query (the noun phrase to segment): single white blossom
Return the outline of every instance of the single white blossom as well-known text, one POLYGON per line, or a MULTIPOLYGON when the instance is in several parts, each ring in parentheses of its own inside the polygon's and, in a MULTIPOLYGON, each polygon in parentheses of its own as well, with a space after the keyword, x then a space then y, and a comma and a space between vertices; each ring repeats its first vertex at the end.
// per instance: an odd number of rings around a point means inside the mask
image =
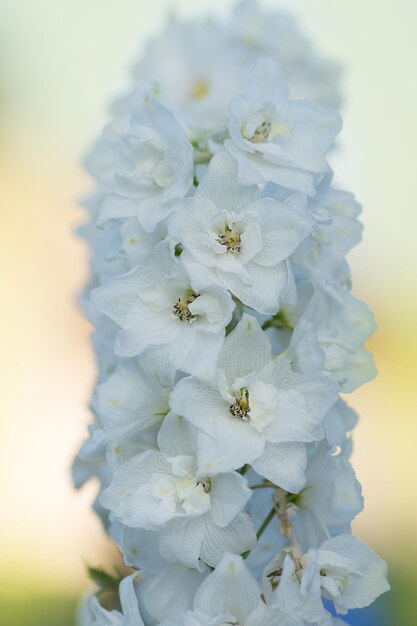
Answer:
POLYGON ((302 269, 312 284, 321 289, 329 292, 329 295, 337 294, 337 287, 343 285, 349 288, 351 283, 349 267, 345 258, 350 249, 361 240, 362 226, 357 218, 360 212, 361 208, 350 193, 329 188, 310 201, 309 209, 315 220, 316 226, 310 237, 303 242, 294 254, 292 259, 298 267, 302 269), (332 288, 336 284, 336 291, 332 288))
POLYGON ((307 464, 306 471, 306 482, 296 501, 296 510, 293 523, 295 535, 302 549, 306 551, 310 547, 317 547, 329 537, 339 533, 341 529, 348 532, 350 523, 363 508, 363 499, 361 493, 361 487, 349 462, 342 456, 331 456, 325 444, 321 444, 312 454, 307 464))
POLYGON ((273 360, 270 342, 255 319, 245 314, 243 319, 226 339, 219 357, 217 375, 210 381, 203 381, 193 377, 181 380, 176 386, 171 397, 171 406, 175 412, 184 416, 206 435, 206 441, 200 452, 200 462, 203 467, 214 467, 224 472, 250 463, 256 471, 283 488, 296 493, 303 487, 305 480, 306 454, 305 443, 323 438, 322 420, 337 398, 332 381, 322 375, 304 376, 293 371, 289 360, 284 357, 273 360))
POLYGON ((340 116, 334 111, 306 101, 289 99, 287 82, 280 68, 270 59, 263 59, 258 64, 238 95, 234 97, 229 106, 229 129, 230 139, 225 140, 225 146, 237 160, 240 180, 246 184, 265 182, 272 182, 285 188, 302 192, 314 197, 316 190, 316 186, 329 170, 326 155, 341 127, 340 116))
POLYGON ((193 176, 193 150, 183 129, 172 113, 159 102, 151 90, 147 90, 134 109, 127 128, 120 129, 115 121, 116 129, 112 132, 111 127, 107 132, 111 139, 106 141, 104 146, 94 152, 89 161, 90 171, 104 183, 112 193, 105 198, 99 217, 101 223, 109 219, 136 216, 144 229, 149 232, 153 231, 156 225, 169 215, 174 201, 186 195, 192 186, 193 176))
POLYGON ((204 288, 197 288, 187 275, 182 263, 173 256, 170 251, 159 248, 155 260, 149 266, 138 266, 126 274, 95 290, 92 295, 93 302, 98 309, 121 327, 116 337, 115 348, 116 354, 127 357, 131 357, 147 352, 159 354, 161 360, 166 360, 175 369, 205 375, 212 370, 222 345, 226 326, 230 322, 234 305, 229 293, 222 287, 210 284, 204 288))
POLYGON ((190 130, 192 137, 197 138, 213 132, 217 133, 225 130, 227 125, 227 106, 231 98, 245 79, 247 68, 253 66, 256 58, 251 50, 238 45, 232 40, 225 36, 224 28, 210 19, 182 24, 172 18, 164 33, 149 43, 141 61, 135 69, 135 77, 141 81, 155 81, 158 85, 161 97, 190 130))
POLYGON ((118 449, 129 446, 137 451, 141 444, 146 444, 146 440, 156 441, 156 435, 164 417, 169 413, 169 396, 175 383, 170 369, 164 372, 161 366, 155 371, 155 360, 149 359, 142 359, 142 364, 128 369, 120 367, 105 381, 97 386, 93 404, 99 418, 104 438, 108 444, 114 444, 118 449))
POLYGON ((351 392, 361 385, 373 379, 376 373, 373 357, 362 345, 376 328, 374 317, 368 306, 341 286, 337 290, 337 298, 331 296, 320 290, 315 291, 302 318, 311 322, 319 340, 319 344, 325 355, 324 369, 333 374, 343 392, 351 392))
POLYGON ((179 203, 171 219, 170 226, 173 236, 177 236, 185 248, 180 257, 198 290, 210 284, 222 285, 245 304, 262 313, 273 314, 278 311, 282 299, 293 297, 293 278, 287 259, 313 228, 313 221, 304 210, 305 202, 300 196, 285 204, 269 198, 261 198, 257 186, 241 186, 238 182, 235 162, 226 152, 220 152, 214 156, 194 196, 179 203))
POLYGON ((165 420, 158 435, 159 451, 147 451, 133 458, 122 465, 114 472, 111 484, 102 494, 101 503, 112 511, 115 517, 128 526, 160 531, 160 553, 168 560, 198 569, 200 559, 212 566, 217 565, 224 551, 240 553, 252 548, 256 542, 254 527, 249 517, 243 510, 251 494, 245 479, 236 472, 208 472, 197 463, 196 452, 199 442, 195 429, 182 418, 170 414, 165 420))
POLYGON ((281 551, 265 569, 263 581, 263 590, 267 603, 278 607, 289 614, 301 617, 306 623, 327 626, 333 623, 331 617, 322 604, 322 598, 332 600, 338 613, 346 614, 349 609, 366 607, 390 588, 386 579, 386 563, 355 537, 351 535, 340 535, 324 542, 318 549, 313 548, 303 555, 299 555, 292 549, 281 551))

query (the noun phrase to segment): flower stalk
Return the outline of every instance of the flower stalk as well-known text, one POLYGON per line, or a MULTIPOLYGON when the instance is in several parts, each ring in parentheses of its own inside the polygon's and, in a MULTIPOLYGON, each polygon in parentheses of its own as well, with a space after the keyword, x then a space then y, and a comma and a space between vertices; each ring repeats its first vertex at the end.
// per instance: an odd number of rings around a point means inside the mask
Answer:
POLYGON ((349 459, 351 448, 350 434, 358 418, 342 397, 372 378, 376 370, 364 344, 375 327, 369 308, 352 294, 346 254, 360 239, 359 205, 350 193, 333 187, 330 163, 341 122, 335 66, 317 56, 293 22, 282 14, 267 13, 252 0, 241 0, 227 23, 202 20, 190 24, 172 21, 163 35, 150 43, 136 69, 131 94, 113 109, 113 118, 87 159, 88 170, 97 182, 96 191, 86 203, 88 217, 81 233, 91 249, 91 279, 83 296, 83 309, 94 327, 93 343, 98 369, 88 436, 73 465, 76 486, 95 476, 100 486, 94 506, 106 531, 119 548, 129 575, 115 578, 95 567, 90 576, 112 597, 107 605, 101 592, 91 595, 82 613, 81 626, 159 626, 232 624, 337 626, 322 599, 331 600, 337 613, 369 605, 388 588, 385 563, 351 533, 351 522, 363 507, 361 488, 349 459))

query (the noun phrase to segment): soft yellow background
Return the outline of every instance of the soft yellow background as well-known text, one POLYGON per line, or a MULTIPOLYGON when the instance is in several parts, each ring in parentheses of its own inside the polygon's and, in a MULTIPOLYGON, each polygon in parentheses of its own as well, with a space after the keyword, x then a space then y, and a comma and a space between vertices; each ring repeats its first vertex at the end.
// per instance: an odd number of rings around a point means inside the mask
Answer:
MULTIPOLYGON (((107 543, 89 507, 94 490, 91 486, 78 495, 72 491, 69 475, 71 457, 83 435, 88 418, 87 406, 95 370, 89 345, 89 326, 79 315, 74 300, 86 276, 87 252, 70 232, 82 218, 75 201, 89 184, 78 165, 84 149, 106 120, 105 105, 126 86, 128 69, 146 38, 161 27, 169 6, 185 15, 210 10, 224 12, 233 3, 222 0, 0 0, 0 122, 1 292, 0 323, 1 346, 0 449, 0 598, 9 608, 18 597, 73 597, 88 587, 83 562, 102 563, 107 543)), ((401 589, 413 587, 415 560, 417 433, 415 414, 415 373, 417 298, 417 202, 415 190, 417 177, 416 0, 274 0, 265 4, 292 9, 322 51, 346 65, 344 127, 340 150, 334 161, 340 183, 354 191, 364 206, 365 239, 351 256, 355 292, 370 303, 377 315, 379 331, 368 345, 374 351, 380 372, 379 379, 356 393, 350 400, 362 415, 355 437, 354 464, 364 489, 367 508, 357 521, 355 530, 390 562, 399 598, 401 589)), ((11 613, 4 623, 0 606, 0 624, 30 626, 38 623, 34 617, 21 622, 11 613)), ((412 626, 417 620, 407 607, 394 626, 412 626)), ((43 624, 71 623, 64 617, 43 624)))

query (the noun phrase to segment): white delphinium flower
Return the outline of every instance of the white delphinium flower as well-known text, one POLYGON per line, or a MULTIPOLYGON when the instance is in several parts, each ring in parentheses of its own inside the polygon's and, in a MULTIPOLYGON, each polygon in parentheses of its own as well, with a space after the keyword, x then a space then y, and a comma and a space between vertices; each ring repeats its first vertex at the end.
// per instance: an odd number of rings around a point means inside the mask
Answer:
POLYGON ((247 72, 247 68, 254 65, 256 57, 249 48, 238 45, 226 36, 224 27, 210 19, 191 22, 186 24, 171 20, 164 33, 149 43, 143 57, 135 70, 135 79, 142 81, 155 81, 160 91, 160 96, 189 128, 194 138, 224 131, 227 125, 227 106, 231 98, 245 79, 247 72))
POLYGON ((342 456, 331 456, 325 444, 321 444, 311 455, 307 464, 305 485, 296 499, 294 520, 293 521, 295 535, 302 550, 306 551, 310 547, 317 547, 329 537, 339 533, 341 528, 348 532, 350 522, 363 508, 363 499, 361 495, 361 487, 349 462, 342 456))
POLYGON ((311 100, 329 106, 338 106, 341 100, 340 89, 340 67, 332 62, 319 56, 294 19, 290 15, 276 11, 259 10, 259 4, 251 0, 241 0, 236 6, 231 19, 231 27, 232 37, 255 52, 259 57, 266 56, 273 58, 283 69, 289 82, 291 97, 311 100))
POLYGON ((144 229, 151 232, 155 226, 169 215, 174 201, 185 196, 192 186, 194 169, 193 160, 193 150, 183 129, 172 113, 159 102, 149 89, 133 110, 128 127, 119 129, 117 121, 113 123, 117 128, 106 131, 109 138, 100 144, 90 157, 89 162, 90 171, 106 185, 112 193, 104 201, 99 217, 100 222, 113 218, 123 218, 136 216, 144 229))
POLYGON ((282 298, 293 296, 292 289, 292 275, 287 260, 304 238, 309 235, 313 227, 313 221, 304 209, 305 200, 298 195, 292 202, 282 203, 272 199, 260 197, 260 192, 256 186, 240 186, 237 180, 236 163, 225 151, 214 156, 195 194, 177 205, 170 221, 170 227, 173 237, 178 237, 184 247, 181 258, 186 269, 199 289, 211 284, 222 285, 245 304, 262 313, 273 314, 277 312, 282 298))
POLYGON ((361 210, 359 203, 355 201, 353 195, 349 193, 330 188, 310 201, 308 208, 315 220, 316 226, 310 237, 302 243, 292 257, 297 266, 302 269, 310 282, 319 288, 328 291, 330 295, 334 295, 333 285, 350 287, 350 270, 345 258, 350 249, 361 240, 362 226, 357 218, 361 210))
POLYGON ((304 376, 293 371, 289 360, 284 357, 273 360, 270 342, 254 317, 244 315, 243 319, 226 339, 218 361, 217 372, 214 378, 206 382, 193 377, 181 380, 176 386, 171 397, 171 406, 175 412, 184 416, 209 437, 200 451, 200 463, 203 468, 215 467, 224 471, 236 469, 248 462, 258 472, 279 486, 296 493, 303 487, 305 479, 306 455, 305 443, 323 439, 322 420, 337 398, 332 381, 318 372, 315 376, 304 376))
POLYGON ((88 605, 91 621, 86 619, 80 626, 145 626, 140 614, 139 609, 138 602, 134 586, 134 580, 137 575, 136 573, 123 579, 120 584, 119 591, 121 610, 108 610, 102 607, 96 595, 91 597, 88 605))
POLYGON ((206 375, 211 372, 222 345, 226 327, 231 319, 234 305, 229 293, 223 287, 212 285, 198 290, 185 272, 183 264, 166 248, 159 247, 151 265, 138 266, 125 275, 111 281, 106 285, 93 291, 92 300, 96 307, 121 327, 116 337, 115 351, 118 355, 130 357, 150 351, 164 357, 174 368, 185 372, 206 375))
POLYGON ((162 363, 158 363, 159 369, 155 370, 155 362, 151 359, 142 359, 142 363, 131 369, 120 367, 105 381, 98 385, 93 400, 93 406, 100 420, 102 437, 106 444, 112 446, 119 456, 129 454, 129 451, 138 451, 149 443, 156 442, 156 436, 160 425, 165 417, 169 412, 169 396, 174 385, 174 381, 171 368, 166 371, 162 370, 162 363))
POLYGON ((322 359, 322 368, 336 379, 342 392, 351 392, 361 385, 373 379, 376 374, 373 358, 363 345, 376 328, 374 316, 367 305, 358 299, 345 287, 334 282, 330 292, 314 287, 295 271, 297 277, 297 301, 293 304, 284 303, 278 314, 266 322, 265 326, 276 350, 281 351, 287 349, 289 344, 295 344, 290 358, 296 361, 295 348, 301 352, 314 352, 314 359, 318 364, 322 359), (307 332, 307 328, 313 329, 313 334, 307 332))
POLYGON ((338 613, 346 614, 349 609, 366 607, 389 588, 386 578, 386 563, 371 550, 352 535, 340 535, 326 541, 317 549, 310 549, 305 555, 299 555, 294 549, 282 550, 265 569, 263 580, 263 592, 267 603, 278 607, 287 613, 301 618, 309 624, 331 625, 333 620, 322 604, 322 598, 332 600, 338 613))
POLYGON ((272 182, 286 188, 302 192, 312 196, 316 194, 316 186, 329 170, 326 155, 341 127, 340 116, 334 111, 306 101, 289 99, 287 81, 280 68, 270 59, 260 61, 240 92, 233 98, 229 106, 229 129, 230 139, 225 140, 225 146, 237 160, 240 180, 246 184, 268 182, 272 182))
MULTIPOLYGON (((291 362, 292 368, 299 373, 309 375, 326 369, 325 346, 321 346, 319 337, 315 331, 312 323, 301 317, 292 332, 289 344, 284 353, 291 362)), ((329 447, 332 452, 345 447, 349 433, 357 423, 357 415, 340 397, 326 415, 323 421, 324 430, 329 447)), ((328 375, 334 375, 330 371, 328 375)))
POLYGON ((302 318, 311 322, 318 337, 320 346, 325 356, 324 368, 335 376, 342 392, 351 392, 361 385, 373 379, 376 373, 373 357, 362 345, 376 329, 374 317, 368 306, 363 302, 359 300, 343 287, 334 287, 335 297, 330 296, 320 290, 316 290, 302 318))
POLYGON ((256 539, 253 523, 243 510, 251 494, 245 478, 235 472, 210 472, 199 465, 196 457, 199 444, 197 431, 182 418, 170 414, 165 419, 158 436, 159 451, 148 451, 134 457, 122 465, 114 472, 111 484, 102 494, 101 503, 112 511, 113 515, 127 526, 160 531, 160 552, 167 560, 183 564, 189 567, 199 568, 199 559, 215 567, 225 551, 241 553, 254 547, 256 539))

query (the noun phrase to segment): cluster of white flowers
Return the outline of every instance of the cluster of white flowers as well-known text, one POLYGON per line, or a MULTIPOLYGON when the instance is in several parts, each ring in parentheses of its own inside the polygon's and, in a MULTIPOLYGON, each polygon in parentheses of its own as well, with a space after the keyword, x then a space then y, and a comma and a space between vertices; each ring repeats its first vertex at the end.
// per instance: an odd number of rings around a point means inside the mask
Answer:
POLYGON ((370 310, 351 294, 349 269, 344 256, 360 239, 359 206, 350 193, 334 189, 327 157, 341 128, 336 68, 318 57, 287 15, 265 13, 251 0, 242 0, 228 24, 205 20, 188 23, 171 22, 161 37, 151 42, 135 71, 133 91, 113 105, 113 117, 88 157, 88 169, 98 182, 94 196, 86 203, 90 218, 81 231, 91 249, 91 280, 83 299, 84 311, 95 327, 93 340, 100 372, 92 403, 94 421, 73 467, 78 487, 91 477, 99 478, 100 490, 94 507, 133 573, 122 580, 115 603, 107 605, 95 594, 84 607, 82 621, 84 625, 133 626, 323 626, 343 624, 328 611, 330 600, 338 614, 367 606, 388 587, 385 563, 351 533, 351 521, 363 508, 361 489, 349 461, 356 415, 338 395, 352 391, 375 376, 372 358, 362 345, 375 327, 370 310))

